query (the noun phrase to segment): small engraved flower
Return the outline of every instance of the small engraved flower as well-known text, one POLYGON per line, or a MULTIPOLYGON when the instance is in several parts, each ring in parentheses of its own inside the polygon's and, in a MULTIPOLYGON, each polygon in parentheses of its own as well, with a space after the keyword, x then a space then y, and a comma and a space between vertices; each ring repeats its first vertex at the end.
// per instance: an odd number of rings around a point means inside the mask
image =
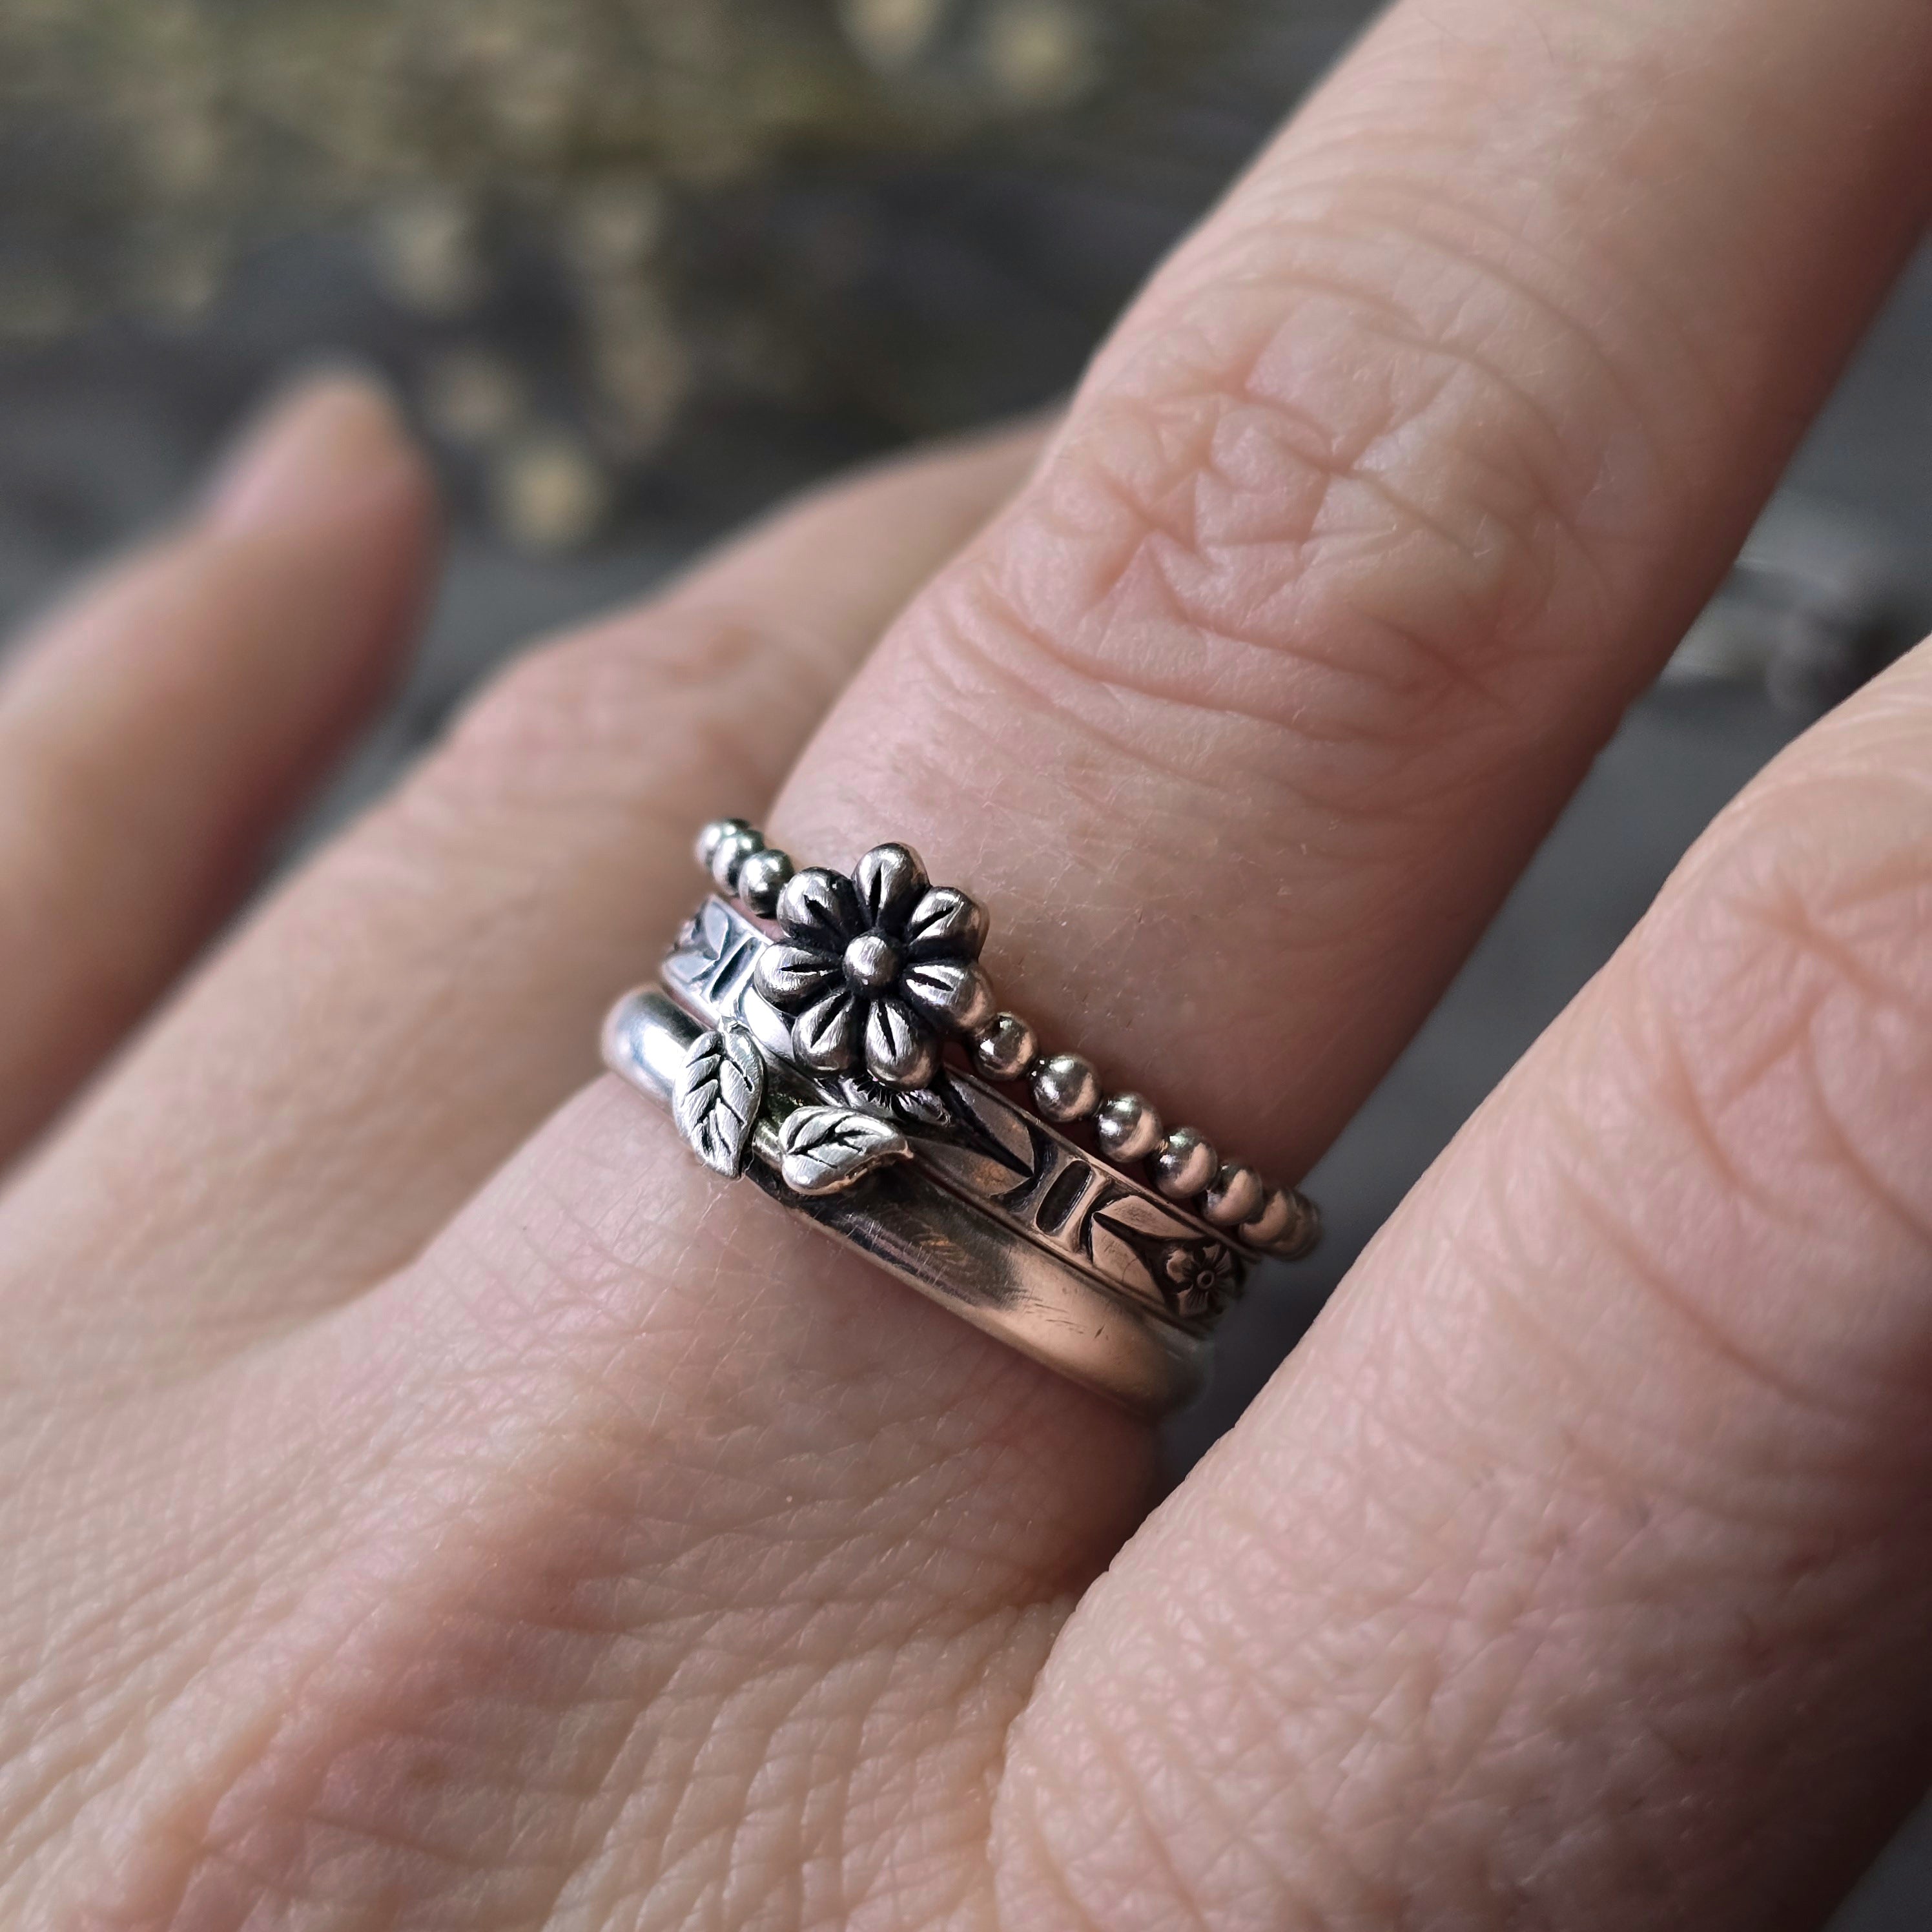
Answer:
POLYGON ((775 913, 783 938, 764 949, 755 971, 756 989, 773 1008, 790 1018, 794 1052, 802 1066, 826 1075, 863 1071, 886 1088, 907 1090, 928 1086, 938 1070, 942 1034, 968 1034, 992 1018, 996 1002, 976 961, 986 936, 986 918, 976 901, 955 889, 932 887, 919 856, 903 844, 887 844, 867 852, 850 877, 820 868, 801 871, 784 886, 775 913))
POLYGON ((1177 1243, 1169 1245, 1162 1258, 1161 1268, 1174 1311, 1185 1318, 1216 1315, 1233 1294, 1235 1284, 1235 1258, 1229 1249, 1221 1244, 1177 1243))

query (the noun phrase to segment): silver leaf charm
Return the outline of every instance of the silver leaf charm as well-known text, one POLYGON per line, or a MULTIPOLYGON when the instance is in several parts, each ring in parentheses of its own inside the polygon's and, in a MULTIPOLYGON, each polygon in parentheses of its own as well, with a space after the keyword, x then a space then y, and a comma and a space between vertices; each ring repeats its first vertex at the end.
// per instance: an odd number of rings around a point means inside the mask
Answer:
POLYGON ((831 1194, 847 1188, 877 1167, 910 1156, 910 1148, 904 1136, 888 1122, 870 1114, 838 1107, 808 1107, 798 1109, 788 1116, 781 1132, 781 1178, 794 1192, 811 1197, 831 1194))
POLYGON ((742 1173, 764 1095, 766 1064, 753 1035, 739 1022, 727 1020, 716 1030, 703 1033, 692 1042, 673 1096, 674 1114, 681 1135, 706 1166, 727 1178, 735 1178, 742 1173))

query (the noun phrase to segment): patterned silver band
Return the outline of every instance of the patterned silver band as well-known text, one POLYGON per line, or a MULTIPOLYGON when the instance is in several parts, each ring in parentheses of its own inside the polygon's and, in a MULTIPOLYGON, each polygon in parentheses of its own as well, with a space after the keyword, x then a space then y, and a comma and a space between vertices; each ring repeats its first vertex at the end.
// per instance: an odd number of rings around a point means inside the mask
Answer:
POLYGON ((721 1175, 742 1174, 955 1310, 1071 1377, 1141 1410, 1158 1413, 1189 1399, 1203 1375, 1207 1334, 1263 1253, 1305 1253, 1318 1230, 1310 1203, 1219 1158, 1192 1130, 1165 1132, 1148 1104, 1132 1094, 1103 1096, 1093 1067, 1076 1055, 1040 1056, 1024 1022, 998 1010, 977 960, 988 924, 982 909, 962 892, 931 886, 916 855, 896 844, 868 852, 849 877, 816 868, 801 872, 737 820, 707 827, 699 850, 722 890, 690 920, 661 968, 663 986, 626 995, 605 1025, 606 1063, 638 1088, 670 1103, 686 1143, 721 1175), (1022 1083, 1030 1108, 997 1090, 994 1082, 1022 1083))
MULTIPOLYGON (((1205 1382, 1210 1342, 1198 1327, 1174 1322, 1145 1303, 1119 1294, 933 1183, 916 1163, 888 1154, 852 1186, 802 1193, 786 1178, 788 1156, 794 1177, 814 1180, 810 1166, 801 1173, 794 1122, 820 1112, 814 1092, 784 1066, 768 1065, 745 1150, 744 1176, 764 1192, 944 1306, 1057 1372, 1138 1413, 1155 1418, 1191 1401, 1205 1382)), ((690 1070, 705 1041, 718 1037, 656 988, 643 988, 620 999, 604 1024, 605 1063, 637 1089, 679 1112, 679 1095, 691 1091, 690 1070)))

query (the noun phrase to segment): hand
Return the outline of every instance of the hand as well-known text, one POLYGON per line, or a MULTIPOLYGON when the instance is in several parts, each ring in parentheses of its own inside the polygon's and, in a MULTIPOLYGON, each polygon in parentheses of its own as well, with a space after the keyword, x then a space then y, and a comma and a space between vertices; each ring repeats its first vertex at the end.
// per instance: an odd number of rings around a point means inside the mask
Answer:
POLYGON ((1602 740, 1711 588, 1932 200, 1932 15, 1918 0, 1408 0, 1377 28, 1134 306, 1051 441, 993 440, 889 468, 780 516, 644 608, 532 655, 482 697, 419 772, 170 992, 275 821, 394 665, 428 575, 429 489, 376 399, 336 384, 286 404, 189 524, 45 624, 0 698, 0 1132, 21 1156, 0 1212, 6 1350, 0 1916, 21 1928, 432 1927, 1757 1928, 1814 1924, 1916 1792, 1932 1733, 1932 657, 1910 658, 1784 758, 1711 831, 1638 932, 1442 1157, 1239 1427, 1147 1522, 1144 1430, 696 1167, 658 1113, 591 1069, 596 1021, 692 902, 692 829, 748 806, 788 850, 835 862, 896 836, 994 908, 994 970, 1022 1011, 1282 1174, 1310 1163, 1414 1029, 1602 740))

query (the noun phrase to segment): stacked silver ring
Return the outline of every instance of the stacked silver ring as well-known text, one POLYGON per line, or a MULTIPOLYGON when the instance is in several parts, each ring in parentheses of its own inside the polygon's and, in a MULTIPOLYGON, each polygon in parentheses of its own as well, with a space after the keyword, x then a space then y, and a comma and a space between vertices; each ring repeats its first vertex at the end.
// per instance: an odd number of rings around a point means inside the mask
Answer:
POLYGON ((979 962, 988 923, 982 907, 956 888, 932 886, 917 855, 901 844, 874 847, 848 874, 795 866, 742 820, 707 826, 698 850, 718 890, 687 923, 660 968, 662 985, 626 995, 606 1020, 603 1052, 612 1070, 670 1107, 686 1144, 718 1174, 741 1176, 972 1322, 1074 1379, 1153 1414, 1188 1400, 1204 1379, 1208 1331, 1262 1256, 1305 1254, 1319 1232, 1313 1205, 1294 1190, 1268 1186, 1252 1169, 1223 1162, 1196 1130, 1165 1131, 1152 1106, 1135 1094, 1106 1094, 1094 1067, 1076 1054, 1042 1054, 1027 1023, 1000 1008, 979 962), (997 1090, 1022 1082, 1030 1108, 997 1090))
MULTIPOLYGON (((962 1037, 976 1072, 998 1083, 1027 1082, 1034 1106, 1044 1118, 1063 1126, 1091 1120, 1099 1150, 1116 1163, 1145 1162, 1156 1190, 1255 1251, 1295 1259, 1307 1253, 1320 1234, 1314 1204, 1294 1190, 1270 1184, 1254 1167, 1222 1160, 1208 1136, 1191 1126, 1167 1130, 1152 1102, 1134 1091, 1106 1092, 1094 1064, 1078 1053, 1041 1054, 1033 1028, 1018 1015, 1000 1010, 977 961, 988 926, 983 910, 964 892, 937 888, 933 944, 923 952, 918 937, 908 950, 914 964, 944 960, 952 977, 933 982, 936 996, 921 1002, 918 983, 908 985, 905 1004, 928 1024, 923 1054, 899 1068, 875 1066, 884 1084, 917 1088, 936 1059, 934 1036, 946 1029, 962 1037)), ((757 918, 774 919, 803 939, 820 927, 832 891, 819 882, 835 874, 796 872, 789 856, 766 844, 762 835, 743 819, 725 818, 706 825, 697 841, 697 858, 718 886, 757 918), (808 891, 793 885, 801 877, 813 882, 808 891)), ((928 890, 917 855, 895 844, 868 852, 853 875, 860 891, 890 893, 897 870, 912 892, 928 890)), ((848 1072, 853 1060, 834 1051, 815 1070, 848 1072)), ((891 939, 869 932, 855 936, 861 946, 891 939)))

